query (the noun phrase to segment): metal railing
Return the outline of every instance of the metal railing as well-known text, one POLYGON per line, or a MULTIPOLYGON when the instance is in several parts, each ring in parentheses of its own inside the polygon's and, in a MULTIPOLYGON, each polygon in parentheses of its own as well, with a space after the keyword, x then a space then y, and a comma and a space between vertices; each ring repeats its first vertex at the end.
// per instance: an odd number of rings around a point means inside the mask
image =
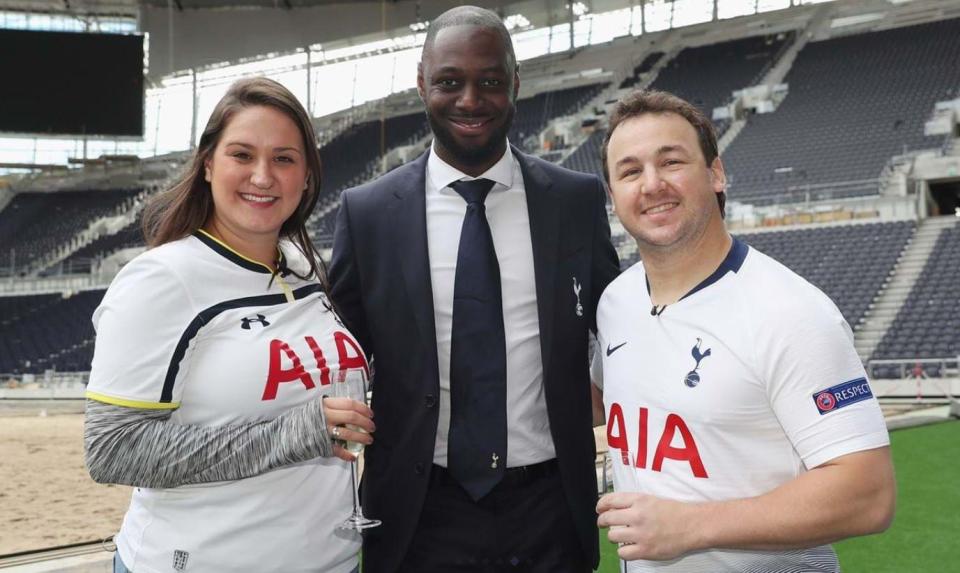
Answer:
POLYGON ((76 372, 59 372, 52 369, 41 373, 0 373, 0 389, 46 389, 53 390, 74 387, 87 384, 90 376, 90 371, 76 372))
POLYGON ((0 295, 35 294, 76 291, 99 286, 96 275, 88 274, 80 274, 41 278, 31 278, 12 276, 0 280, 0 295))
POLYGON ((791 207, 823 201, 845 199, 873 195, 877 194, 880 183, 878 179, 855 180, 813 184, 798 184, 785 186, 782 191, 767 195, 757 195, 742 197, 738 196, 736 190, 736 180, 732 181, 728 188, 729 200, 759 206, 782 205, 791 207))
POLYGON ((940 378, 957 377, 960 373, 957 368, 960 363, 960 356, 940 358, 918 358, 886 359, 871 360, 867 362, 866 367, 868 373, 872 378, 887 379, 928 378, 940 378))

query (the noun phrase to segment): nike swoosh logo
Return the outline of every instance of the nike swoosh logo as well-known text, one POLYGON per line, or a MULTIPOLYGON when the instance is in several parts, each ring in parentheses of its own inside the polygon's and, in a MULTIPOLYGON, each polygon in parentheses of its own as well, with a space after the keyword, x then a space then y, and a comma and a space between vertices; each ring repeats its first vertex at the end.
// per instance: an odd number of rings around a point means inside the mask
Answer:
POLYGON ((608 343, 608 346, 606 352, 607 357, 611 356, 614 352, 624 346, 628 342, 624 342, 614 347, 611 347, 608 343))

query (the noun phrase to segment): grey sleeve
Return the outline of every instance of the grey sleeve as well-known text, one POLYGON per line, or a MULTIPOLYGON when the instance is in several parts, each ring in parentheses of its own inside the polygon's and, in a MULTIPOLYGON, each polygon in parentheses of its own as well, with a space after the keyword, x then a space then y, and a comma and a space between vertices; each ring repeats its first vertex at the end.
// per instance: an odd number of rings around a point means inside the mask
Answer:
POLYGON ((111 405, 88 399, 86 405, 84 437, 86 467, 94 481, 152 488, 167 488, 190 484, 214 482, 246 478, 277 468, 332 454, 333 449, 327 429, 321 399, 313 400, 270 421, 217 427, 183 425, 171 422, 171 410, 150 410, 111 405))

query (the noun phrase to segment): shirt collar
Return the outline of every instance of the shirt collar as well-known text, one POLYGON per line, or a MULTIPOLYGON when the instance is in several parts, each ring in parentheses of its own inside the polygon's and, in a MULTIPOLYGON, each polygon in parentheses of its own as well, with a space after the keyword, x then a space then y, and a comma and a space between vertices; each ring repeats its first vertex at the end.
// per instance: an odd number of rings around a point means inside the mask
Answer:
MULTIPOLYGON (((717 282, 728 273, 738 273, 749 251, 749 246, 745 243, 736 237, 732 237, 732 243, 727 255, 714 272, 688 292, 677 301, 682 300, 703 289, 717 282)), ((650 290, 649 277, 645 275, 646 287, 649 296, 650 290)))
MULTIPOLYGON (((465 174, 446 162, 436 154, 435 141, 431 147, 431 152, 428 158, 427 171, 431 182, 436 189, 440 190, 459 180, 471 180, 476 179, 465 174)), ((513 187, 514 169, 514 157, 508 141, 505 152, 497 162, 477 178, 486 178, 502 186, 501 188, 509 189, 513 187)))
POLYGON ((276 263, 276 271, 269 265, 245 256, 231 247, 225 242, 219 239, 207 231, 201 228, 197 230, 194 234, 200 241, 225 258, 237 265, 251 271, 268 274, 274 274, 278 272, 283 275, 289 274, 286 258, 284 253, 278 243, 277 249, 278 255, 276 263))

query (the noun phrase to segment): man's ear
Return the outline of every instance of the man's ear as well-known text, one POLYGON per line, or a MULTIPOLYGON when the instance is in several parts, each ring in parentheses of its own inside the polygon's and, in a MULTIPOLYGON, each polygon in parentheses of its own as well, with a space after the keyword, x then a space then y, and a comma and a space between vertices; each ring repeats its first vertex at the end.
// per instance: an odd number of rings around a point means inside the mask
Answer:
POLYGON ((515 102, 517 99, 520 87, 520 77, 519 73, 520 67, 519 63, 515 63, 515 67, 513 79, 514 86, 513 87, 513 96, 515 102))
POLYGON ((724 167, 719 156, 714 159, 714 160, 710 167, 712 178, 713 191, 717 194, 723 193, 726 188, 726 176, 724 167))
POLYGON ((418 94, 422 102, 425 102, 425 80, 423 70, 423 65, 422 61, 418 63, 417 76, 417 88, 418 94))

